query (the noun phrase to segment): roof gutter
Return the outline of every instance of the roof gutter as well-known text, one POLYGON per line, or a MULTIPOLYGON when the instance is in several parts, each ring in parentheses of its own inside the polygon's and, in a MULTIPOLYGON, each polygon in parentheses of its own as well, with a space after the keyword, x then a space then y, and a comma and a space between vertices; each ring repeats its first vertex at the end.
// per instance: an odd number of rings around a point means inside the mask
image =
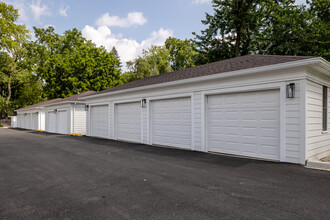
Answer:
POLYGON ((21 109, 14 110, 15 112, 28 111, 39 110, 45 107, 35 107, 33 108, 23 109, 19 110, 21 109))
POLYGON ((320 64, 327 66, 327 68, 330 68, 330 63, 322 58, 311 58, 303 60, 289 62, 278 64, 268 65, 268 66, 252 68, 240 70, 221 73, 214 74, 206 76, 199 77, 195 77, 181 80, 173 81, 162 83, 138 87, 129 89, 125 89, 111 92, 111 91, 79 98, 81 100, 86 100, 105 96, 138 91, 143 90, 168 86, 204 81, 224 78, 238 76, 243 75, 254 74, 267 71, 271 71, 289 68, 309 65, 320 64))
POLYGON ((44 107, 52 106, 56 105, 65 104, 70 104, 68 103, 75 104, 76 103, 81 104, 79 103, 83 104, 86 102, 80 101, 63 101, 61 102, 57 102, 45 105, 44 107))

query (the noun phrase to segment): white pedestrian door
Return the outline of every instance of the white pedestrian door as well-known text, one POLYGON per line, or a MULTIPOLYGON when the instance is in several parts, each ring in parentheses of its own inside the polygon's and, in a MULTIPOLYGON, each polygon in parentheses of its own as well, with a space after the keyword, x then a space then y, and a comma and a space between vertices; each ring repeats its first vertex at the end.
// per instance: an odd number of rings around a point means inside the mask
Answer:
POLYGON ((56 133, 56 113, 54 111, 50 111, 49 113, 48 111, 48 123, 47 128, 48 126, 48 132, 52 133, 56 133))
POLYGON ((177 147, 178 148, 191 149, 191 98, 177 98, 175 99, 157 100, 151 102, 151 109, 152 115, 151 130, 152 144, 160 145, 177 147))
POLYGON ((140 102, 131 102, 133 103, 129 103, 117 104, 115 106, 115 120, 116 126, 115 130, 116 134, 116 139, 121 140, 123 140, 135 142, 141 142, 141 111, 140 102))
POLYGON ((57 121, 58 125, 57 129, 58 127, 57 133, 62 134, 68 134, 68 112, 65 110, 59 110, 57 113, 57 118, 58 116, 57 121))
POLYGON ((279 90, 269 90, 265 91, 260 91, 219 95, 214 95, 208 96, 207 103, 207 147, 208 151, 252 157, 275 160, 279 160, 280 150, 280 94, 279 90))
POLYGON ((104 138, 108 138, 109 136, 109 118, 108 105, 101 105, 97 106, 91 106, 90 111, 90 135, 92 136, 104 138))
POLYGON ((32 128, 33 130, 37 130, 38 128, 38 113, 36 112, 37 113, 33 113, 32 116, 32 128))

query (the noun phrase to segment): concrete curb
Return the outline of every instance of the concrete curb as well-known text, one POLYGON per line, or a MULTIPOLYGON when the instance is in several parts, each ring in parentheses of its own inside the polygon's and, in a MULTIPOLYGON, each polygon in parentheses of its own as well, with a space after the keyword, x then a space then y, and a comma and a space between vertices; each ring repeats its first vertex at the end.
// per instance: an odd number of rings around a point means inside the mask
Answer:
POLYGON ((306 166, 308 168, 319 169, 326 170, 330 171, 330 162, 313 161, 307 161, 306 166))

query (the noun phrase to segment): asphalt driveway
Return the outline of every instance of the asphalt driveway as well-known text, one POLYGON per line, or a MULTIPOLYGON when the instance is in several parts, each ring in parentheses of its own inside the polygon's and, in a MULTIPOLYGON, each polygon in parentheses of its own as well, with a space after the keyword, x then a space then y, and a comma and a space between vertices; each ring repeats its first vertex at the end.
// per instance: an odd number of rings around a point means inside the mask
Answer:
POLYGON ((284 164, 236 158, 210 154, 157 147, 84 137, 76 137, 1 128, 0 133, 0 219, 221 219, 330 219, 330 172, 307 169, 300 165, 284 164))

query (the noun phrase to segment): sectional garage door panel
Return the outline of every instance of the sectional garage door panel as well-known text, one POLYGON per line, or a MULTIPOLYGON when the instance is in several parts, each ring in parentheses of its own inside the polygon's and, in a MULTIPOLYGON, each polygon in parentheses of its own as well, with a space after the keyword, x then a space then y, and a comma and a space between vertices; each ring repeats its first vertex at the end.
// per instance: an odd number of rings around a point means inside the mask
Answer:
POLYGON ((68 134, 68 111, 64 110, 59 110, 57 113, 57 118, 58 116, 57 123, 58 123, 57 126, 58 126, 57 133, 62 134, 68 134))
POLYGON ((52 111, 50 112, 48 112, 48 122, 47 129, 48 127, 48 132, 52 133, 56 133, 56 123, 57 125, 56 117, 56 113, 52 111))
POLYGON ((26 113, 24 120, 25 118, 24 128, 26 129, 30 129, 31 124, 30 126, 31 123, 30 122, 31 120, 30 113, 28 113, 27 115, 26 113))
POLYGON ((116 138, 119 140, 123 140, 137 142, 141 142, 141 111, 140 102, 132 102, 134 103, 130 103, 116 104, 115 108, 116 108, 115 112, 116 134, 116 138))
POLYGON ((38 128, 38 113, 33 113, 32 116, 32 128, 33 130, 37 130, 38 128))
POLYGON ((179 98, 177 99, 173 99, 152 101, 152 117, 151 121, 152 144, 177 147, 180 148, 191 149, 191 98, 179 98))
POLYGON ((104 138, 108 138, 109 136, 109 114, 108 105, 102 105, 98 106, 92 106, 91 109, 90 117, 91 125, 91 136, 99 137, 104 138))
POLYGON ((207 145, 209 151, 232 154, 266 159, 279 160, 280 148, 280 103, 279 105, 280 95, 279 90, 269 90, 265 91, 261 91, 208 96, 207 105, 207 145))

